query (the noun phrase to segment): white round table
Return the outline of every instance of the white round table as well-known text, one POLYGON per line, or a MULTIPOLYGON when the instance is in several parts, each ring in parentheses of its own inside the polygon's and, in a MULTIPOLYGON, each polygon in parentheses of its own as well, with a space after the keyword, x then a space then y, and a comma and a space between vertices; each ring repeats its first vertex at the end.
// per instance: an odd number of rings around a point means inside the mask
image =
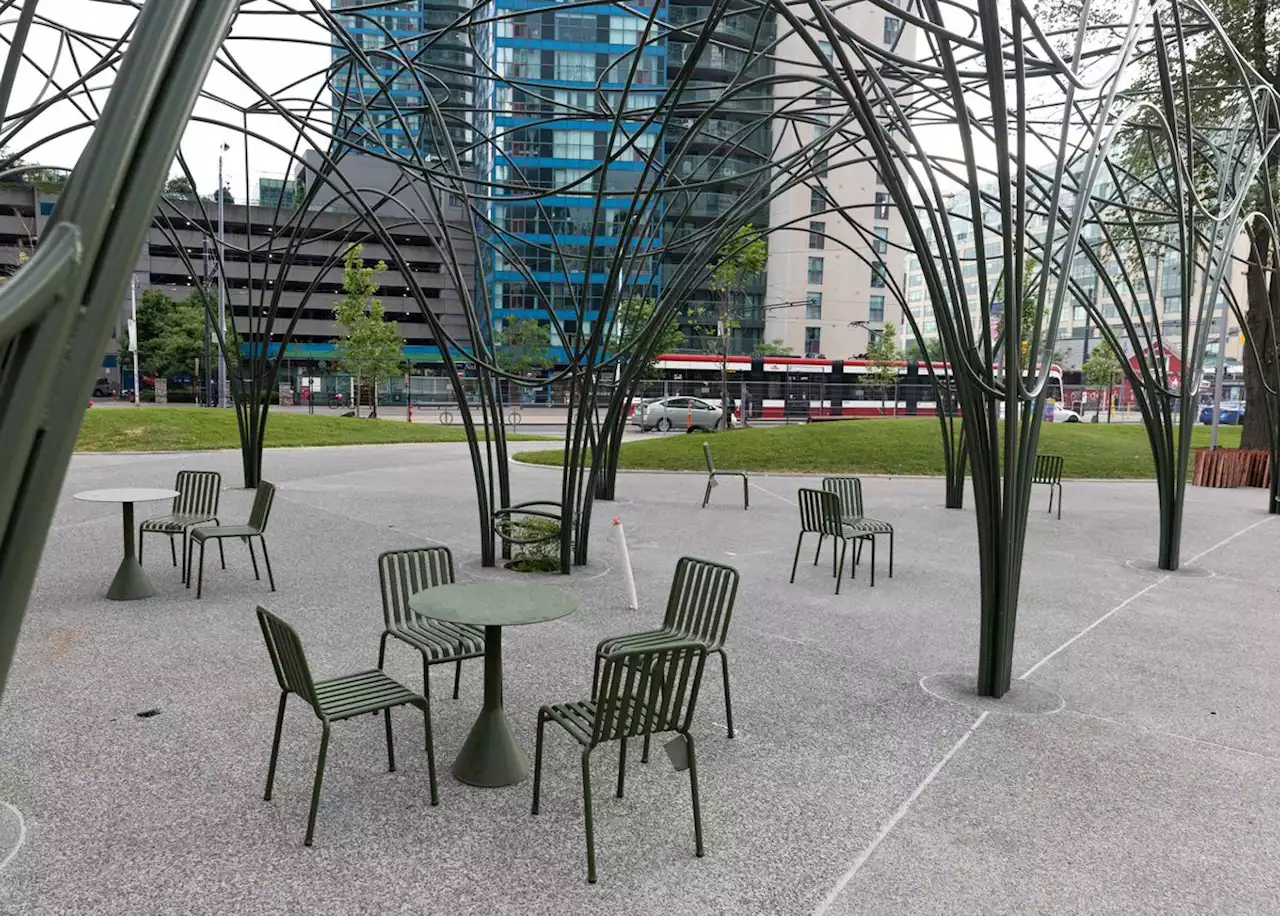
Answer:
POLYGON ((150 597, 156 593, 135 555, 133 503, 171 499, 179 495, 177 490, 160 488, 134 488, 130 487, 83 491, 73 495, 76 500, 96 502, 120 502, 123 506, 123 521, 124 555, 116 573, 106 593, 106 598, 114 600, 134 600, 150 597))

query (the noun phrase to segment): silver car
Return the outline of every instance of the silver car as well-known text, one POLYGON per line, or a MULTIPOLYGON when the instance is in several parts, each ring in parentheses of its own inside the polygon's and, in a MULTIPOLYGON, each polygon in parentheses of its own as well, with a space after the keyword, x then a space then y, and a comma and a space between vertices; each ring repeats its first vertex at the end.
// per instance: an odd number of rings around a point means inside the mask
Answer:
POLYGON ((640 404, 633 413, 632 422, 643 431, 654 429, 661 431, 690 428, 710 431, 720 427, 723 419, 723 411, 717 401, 685 396, 676 396, 640 404))

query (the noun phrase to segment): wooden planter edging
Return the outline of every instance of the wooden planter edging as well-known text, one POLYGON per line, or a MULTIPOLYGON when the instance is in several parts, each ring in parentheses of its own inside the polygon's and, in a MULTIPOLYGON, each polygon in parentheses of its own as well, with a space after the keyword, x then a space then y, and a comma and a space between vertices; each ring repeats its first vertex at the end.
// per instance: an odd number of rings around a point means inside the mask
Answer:
POLYGON ((1199 486, 1230 488, 1243 486, 1268 487, 1270 483, 1270 471, 1269 456, 1267 450, 1257 450, 1196 448, 1194 452, 1192 484, 1199 486))

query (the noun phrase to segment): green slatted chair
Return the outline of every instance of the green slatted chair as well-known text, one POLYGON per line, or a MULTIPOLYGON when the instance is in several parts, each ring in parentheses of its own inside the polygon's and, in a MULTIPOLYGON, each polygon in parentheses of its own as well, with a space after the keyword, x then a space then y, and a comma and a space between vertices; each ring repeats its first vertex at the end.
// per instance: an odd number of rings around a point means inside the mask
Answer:
POLYGON ((387 551, 378 556, 378 569, 385 625, 379 647, 378 668, 383 669, 388 637, 394 637, 417 649, 422 657, 424 695, 430 698, 428 666, 455 662, 453 698, 458 699, 462 661, 484 656, 485 640, 483 627, 432 620, 413 613, 408 606, 409 598, 415 593, 434 586, 455 582, 453 559, 448 546, 387 551))
POLYGON ((335 722, 366 714, 383 712, 384 718, 389 771, 396 771, 391 714, 392 709, 406 704, 418 707, 424 714, 431 805, 439 804, 429 705, 425 697, 414 692, 380 670, 371 670, 317 681, 313 680, 300 640, 291 625, 260 605, 256 612, 281 691, 264 798, 271 800, 286 705, 289 694, 295 694, 308 703, 322 724, 322 734, 304 845, 312 845, 331 727, 335 722))
MULTIPOLYGON (((623 650, 645 648, 677 640, 691 640, 701 643, 710 654, 719 654, 722 668, 727 735, 731 739, 735 734, 733 722, 727 655, 723 647, 730 621, 739 583, 739 574, 733 567, 686 556, 679 560, 673 577, 664 619, 659 629, 605 639, 597 646, 592 691, 593 696, 597 694, 601 664, 609 655, 623 650)), ((648 761, 649 741, 646 735, 643 760, 648 761)))
POLYGON ((737 476, 742 478, 744 503, 744 510, 749 509, 749 482, 747 473, 743 471, 733 471, 717 470, 714 465, 709 443, 704 442, 702 446, 709 476, 705 490, 702 508, 707 506, 712 490, 718 483, 717 476, 737 476))
MULTIPOLYGON (((819 535, 818 552, 826 536, 836 538, 840 544, 838 559, 833 542, 833 575, 836 579, 835 593, 839 594, 848 540, 856 538, 842 522, 840 501, 837 495, 827 490, 800 488, 798 494, 801 522, 801 530, 798 538, 790 581, 794 582, 800 551, 805 533, 815 533, 819 535)), ((816 552, 814 566, 819 561, 816 552)))
POLYGON ((589 883, 596 883, 596 870, 590 768, 590 755, 597 746, 614 740, 621 742, 617 797, 623 797, 627 739, 673 731, 683 738, 687 749, 697 857, 704 854, 694 741, 689 731, 708 651, 701 642, 683 641, 645 648, 621 650, 605 657, 600 688, 595 699, 543 706, 538 712, 532 814, 538 815, 545 725, 549 720, 560 724, 583 748, 581 755, 584 815, 589 883))
POLYGON ((869 541, 871 546, 871 587, 875 586, 876 537, 888 534, 889 544, 889 577, 893 578, 894 546, 894 531, 891 523, 865 516, 860 478, 854 477, 827 477, 822 480, 822 488, 837 494, 840 500, 842 523, 853 531, 858 541, 855 549, 853 573, 856 577, 856 566, 860 559, 862 541, 869 541))
POLYGON ((1041 454, 1036 456, 1032 484, 1046 484, 1049 488, 1049 512, 1053 512, 1054 496, 1054 490, 1057 489, 1058 501, 1058 509, 1057 518, 1061 519, 1062 503, 1062 478, 1064 457, 1046 454, 1041 454))
MULTIPOLYGON (((217 514, 221 490, 221 476, 216 471, 178 471, 174 487, 179 495, 173 499, 169 514, 144 520, 140 526, 138 541, 138 561, 142 562, 145 533, 166 535, 169 539, 173 566, 178 567, 178 556, 174 538, 181 536, 183 561, 182 578, 186 581, 187 537, 190 528, 205 523, 219 524, 217 514)), ((218 549, 222 552, 222 545, 220 540, 218 549)))
MULTIPOLYGON (((252 538, 258 538, 262 548, 271 591, 275 591, 273 574, 265 540, 265 533, 276 490, 274 484, 260 480, 251 510, 249 521, 244 525, 208 526, 196 526, 188 531, 188 554, 185 565, 186 571, 186 587, 191 587, 192 553, 198 543, 200 549, 197 578, 197 599, 201 598, 205 545, 208 539, 218 540, 221 552, 221 540, 225 538, 242 538, 248 545, 256 580, 260 580, 252 538)), ((222 557, 222 568, 225 569, 225 557, 222 557)))

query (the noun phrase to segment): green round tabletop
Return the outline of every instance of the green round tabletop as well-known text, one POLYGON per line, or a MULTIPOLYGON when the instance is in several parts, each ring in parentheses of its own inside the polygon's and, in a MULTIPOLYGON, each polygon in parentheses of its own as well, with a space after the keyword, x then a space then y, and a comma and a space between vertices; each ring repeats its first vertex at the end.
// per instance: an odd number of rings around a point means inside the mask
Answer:
POLYGON ((429 618, 449 622, 485 626, 506 626, 541 623, 563 617, 576 611, 579 606, 575 598, 561 589, 537 583, 520 583, 500 581, 487 581, 430 587, 411 596, 408 604, 414 612, 429 618))

